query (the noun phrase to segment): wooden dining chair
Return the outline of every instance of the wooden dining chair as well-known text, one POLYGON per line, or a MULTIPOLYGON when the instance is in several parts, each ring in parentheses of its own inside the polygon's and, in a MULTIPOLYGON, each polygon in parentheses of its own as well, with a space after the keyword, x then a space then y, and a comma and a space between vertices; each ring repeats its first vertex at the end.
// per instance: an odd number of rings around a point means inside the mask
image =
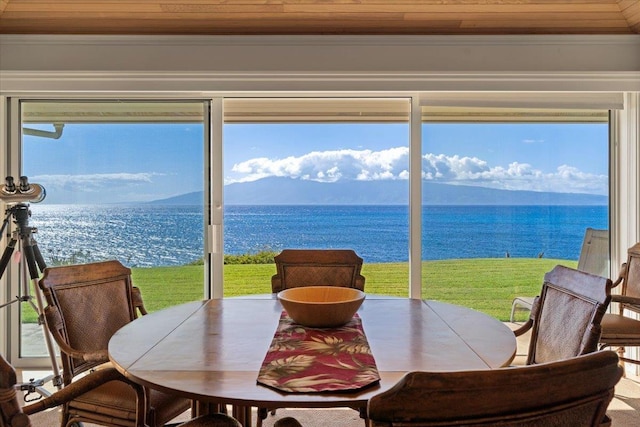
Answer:
POLYGON ((526 362, 527 365, 556 361, 589 353, 597 350, 601 332, 600 324, 610 302, 612 283, 610 279, 559 265, 545 274, 540 296, 536 298, 528 321, 513 332, 518 337, 531 330, 531 334, 526 362))
POLYGON ((363 259, 352 250, 342 249, 286 249, 274 257, 277 272, 271 279, 273 294, 288 288, 304 286, 338 286, 355 288, 364 291, 365 279, 361 274, 363 259))
POLYGON ((640 360, 628 358, 625 354, 625 347, 640 347, 640 241, 628 249, 627 261, 622 265, 621 272, 613 287, 619 289, 620 293, 612 295, 612 303, 618 304, 615 312, 605 314, 601 322, 602 328, 600 343, 601 348, 610 347, 616 347, 622 361, 640 364, 640 360))
MULTIPOLYGON (((62 376, 64 388, 71 386, 82 373, 90 377, 97 374, 104 365, 109 366, 108 349, 109 338, 121 327, 137 318, 138 313, 146 314, 139 290, 132 286, 131 270, 115 260, 101 262, 45 268, 39 284, 47 303, 44 312, 47 326, 59 347, 63 369, 62 376)), ((64 403, 62 409, 61 427, 65 427, 78 422, 85 422, 108 426, 142 426, 146 420, 149 427, 159 427, 189 409, 191 405, 191 400, 152 389, 134 387, 121 375, 112 381, 99 385, 83 394, 64 403)))
POLYGON ((487 370, 447 372, 409 372, 390 389, 372 397, 368 402, 367 413, 371 427, 450 426, 479 426, 498 425, 502 427, 540 426, 595 427, 607 422, 606 410, 614 395, 614 388, 622 376, 622 369, 618 364, 618 357, 613 351, 601 351, 563 360, 533 365, 487 370))
MULTIPOLYGON (((361 274, 363 259, 350 249, 285 249, 274 257, 277 272, 271 279, 273 294, 293 287, 316 286, 333 286, 355 288, 364 291, 365 279, 361 274)), ((258 422, 257 427, 261 427, 264 420, 269 412, 267 408, 258 408, 258 422)), ((270 412, 275 414, 275 409, 270 412)))
MULTIPOLYGON (((114 367, 109 367, 99 370, 93 375, 85 376, 81 378, 49 396, 42 398, 31 404, 22 407, 18 401, 16 388, 17 378, 15 369, 0 354, 0 427, 32 427, 29 416, 50 408, 60 406, 79 398, 99 387, 113 381, 123 381, 120 374, 114 367)), ((217 413, 199 417, 180 424, 176 427, 242 427, 238 421, 226 414, 217 413)), ((142 390, 142 386, 129 382, 130 387, 142 390)))

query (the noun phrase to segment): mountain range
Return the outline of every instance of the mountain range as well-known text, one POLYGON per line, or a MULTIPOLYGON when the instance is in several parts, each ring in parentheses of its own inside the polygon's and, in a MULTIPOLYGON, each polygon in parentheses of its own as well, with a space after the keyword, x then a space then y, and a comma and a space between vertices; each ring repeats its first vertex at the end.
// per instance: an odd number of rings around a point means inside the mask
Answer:
MULTIPOLYGON (((362 205, 402 205, 407 204, 409 197, 408 181, 346 181, 338 183, 327 183, 272 177, 250 182, 229 184, 224 187, 224 200, 227 205, 343 205, 347 204, 362 205)), ((482 187, 441 184, 422 181, 422 199, 425 205, 605 205, 609 202, 607 196, 589 194, 502 190, 482 187)), ((197 191, 151 202, 157 204, 174 204, 178 205, 203 204, 203 191, 197 191)))

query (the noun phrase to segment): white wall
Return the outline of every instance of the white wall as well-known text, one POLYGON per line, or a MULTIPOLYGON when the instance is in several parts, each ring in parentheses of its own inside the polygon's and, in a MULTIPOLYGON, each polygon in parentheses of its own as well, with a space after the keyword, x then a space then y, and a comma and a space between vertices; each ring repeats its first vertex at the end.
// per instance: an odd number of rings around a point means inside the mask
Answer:
POLYGON ((0 35, 0 91, 6 94, 45 91, 168 91, 179 92, 298 91, 364 91, 505 90, 640 91, 640 36, 319 36, 42 36, 0 35))

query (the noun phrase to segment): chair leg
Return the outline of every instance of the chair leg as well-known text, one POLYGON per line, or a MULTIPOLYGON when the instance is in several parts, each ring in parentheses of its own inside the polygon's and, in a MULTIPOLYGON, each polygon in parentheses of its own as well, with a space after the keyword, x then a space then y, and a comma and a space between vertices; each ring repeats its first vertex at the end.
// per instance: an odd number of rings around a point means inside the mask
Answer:
POLYGON ((268 412, 268 408, 258 407, 257 410, 256 419, 257 417, 256 423, 256 427, 262 427, 263 420, 267 418, 268 412))
POLYGON ((364 419, 365 427, 370 427, 370 423, 368 418, 367 415, 367 411, 366 407, 360 407, 358 410, 361 419, 362 417, 363 421, 364 419))
POLYGON ((618 355, 619 359, 619 364, 623 369, 623 377, 627 378, 626 377, 626 371, 624 361, 625 347, 618 347, 616 351, 618 355))
MULTIPOLYGON (((252 419, 252 406, 246 406, 232 405, 232 412, 231 416, 243 425, 251 425, 252 419)), ((261 418, 257 417, 257 425, 260 426, 260 419, 261 418)))
POLYGON ((65 427, 69 425, 70 419, 70 415, 68 412, 65 403, 62 408, 60 416, 61 423, 61 427, 65 427))
POLYGON ((512 306, 510 316, 510 322, 513 323, 514 321, 514 316, 516 308, 516 304, 515 300, 512 304, 512 306))

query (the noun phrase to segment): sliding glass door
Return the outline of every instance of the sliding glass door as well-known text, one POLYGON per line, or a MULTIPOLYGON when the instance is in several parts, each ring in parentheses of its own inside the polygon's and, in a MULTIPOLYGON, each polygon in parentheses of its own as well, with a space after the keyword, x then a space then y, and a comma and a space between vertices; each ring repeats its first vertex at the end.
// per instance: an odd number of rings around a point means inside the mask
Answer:
MULTIPOLYGON (((28 203, 30 225, 36 229, 34 236, 47 266, 116 259, 132 269, 134 285, 140 287, 147 310, 153 311, 186 301, 201 300, 204 295, 204 258, 205 220, 204 215, 205 161, 208 148, 208 102, 198 101, 53 101, 24 101, 20 104, 21 120, 21 174, 27 176, 30 182, 45 189, 46 195, 42 201, 34 200, 28 203)), ((19 357, 44 357, 45 351, 34 308, 29 304, 16 304, 19 308, 20 340, 19 357)), ((22 282, 26 279, 21 274, 18 281, 22 282)))
POLYGON ((408 217, 409 119, 410 103, 408 99, 280 98, 253 99, 226 99, 224 107, 224 244, 225 262, 224 288, 226 296, 271 292, 271 276, 276 273, 272 257, 285 248, 352 249, 365 260, 362 273, 366 278, 366 292, 408 296, 408 254, 409 226, 408 217))
POLYGON ((608 111, 598 111, 423 107, 423 220, 422 224, 423 297, 444 300, 482 310, 502 320, 509 320, 512 299, 516 296, 535 296, 540 291, 544 274, 558 264, 577 268, 580 257, 595 244, 592 231, 597 230, 607 240, 590 253, 591 260, 579 266, 594 274, 609 276, 609 136, 608 111))
MULTIPOLYGON (((422 297, 466 305, 507 321, 513 297, 536 295, 544 274, 558 263, 577 267, 588 230, 609 230, 609 128, 607 111, 501 109, 421 107, 421 144, 419 170, 422 194, 410 194, 410 180, 418 168, 410 169, 411 139, 411 98, 214 98, 210 101, 106 101, 26 100, 19 103, 21 138, 13 169, 46 190, 44 199, 29 201, 30 224, 37 228, 35 238, 48 266, 116 258, 133 269, 134 283, 141 288, 149 311, 209 296, 207 274, 215 274, 226 296, 270 293, 275 255, 285 248, 351 248, 363 258, 366 293, 409 296, 410 263, 421 265, 420 281, 422 297), (411 237, 410 214, 419 205, 421 253, 410 254, 411 237), (210 116, 221 125, 210 125, 210 116)), ((43 345, 31 348, 29 334, 39 334, 35 312, 29 304, 18 304, 20 357, 44 357, 43 345)), ((600 254, 608 264, 608 251, 600 254)))

